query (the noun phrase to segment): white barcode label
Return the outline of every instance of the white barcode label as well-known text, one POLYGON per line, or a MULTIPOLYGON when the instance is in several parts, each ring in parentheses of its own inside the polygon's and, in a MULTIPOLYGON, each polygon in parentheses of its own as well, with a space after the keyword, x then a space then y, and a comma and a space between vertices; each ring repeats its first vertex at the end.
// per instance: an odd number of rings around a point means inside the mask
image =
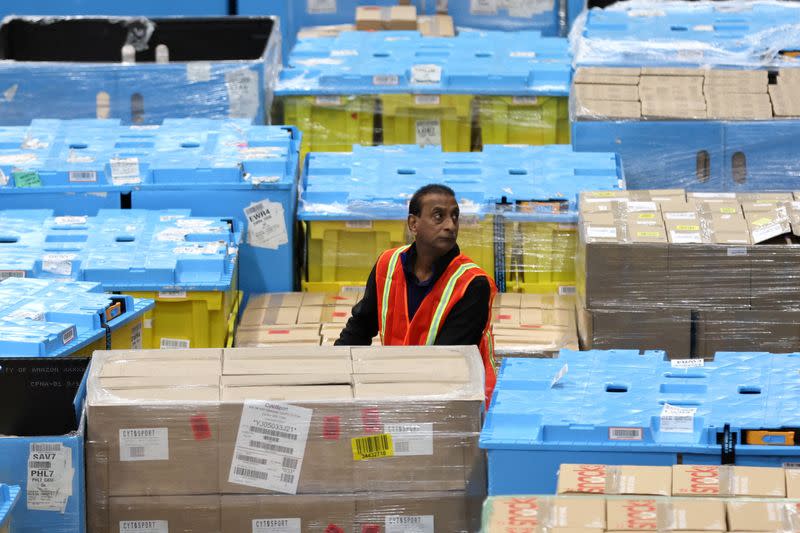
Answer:
POLYGON ((752 231, 752 235, 754 244, 762 242, 783 234, 785 228, 779 223, 773 223, 754 230, 752 231))
POLYGON ((550 388, 554 387, 555 385, 559 383, 568 372, 569 369, 568 364, 564 364, 551 381, 550 388))
POLYGON ((702 239, 699 232, 688 232, 672 230, 670 232, 670 243, 682 244, 701 243, 702 239))
POLYGON ((588 226, 586 229, 588 239, 589 238, 604 238, 617 239, 617 232, 616 228, 612 227, 608 227, 588 226))
POLYGON ((441 145, 441 127, 440 120, 436 119, 431 120, 416 120, 416 144, 420 146, 433 145, 441 145))
POLYGON ((693 368, 704 367, 704 359, 700 358, 696 359, 677 359, 671 360, 671 367, 680 369, 693 368))
POLYGON ((692 433, 694 430, 694 419, 697 407, 682 407, 671 405, 665 402, 660 417, 660 428, 661 432, 670 433, 692 433))
POLYGON ((230 468, 228 482, 289 494, 296 494, 313 410, 285 404, 247 400, 243 406, 232 463, 230 468))
POLYGON ((132 327, 131 332, 131 349, 139 350, 143 348, 143 343, 142 336, 143 326, 142 322, 138 322, 132 327))
POLYGON ((493 15, 497 14, 497 0, 470 0, 470 13, 476 15, 493 15))
POLYGON ((27 510, 65 512, 68 499, 72 494, 72 483, 75 472, 72 463, 72 450, 61 443, 55 442, 30 442, 29 447, 26 490, 27 494, 27 510))
POLYGON ((336 49, 331 51, 331 57, 337 57, 356 56, 360 55, 358 51, 354 49, 336 49))
POLYGON ((694 25, 692 29, 695 31, 713 32, 714 30, 714 26, 712 25, 694 25))
POLYGON ((440 105, 440 95, 415 95, 415 105, 440 105))
POLYGON ((373 85, 378 86, 395 86, 399 84, 399 77, 396 75, 374 75, 372 81, 373 85))
POLYGON ((247 235, 247 242, 254 247, 276 249, 289 243, 284 210, 281 203, 263 200, 256 203, 252 203, 243 210, 248 222, 247 235))
POLYGON ((26 272, 18 270, 0 270, 0 281, 10 278, 26 278, 26 272))
POLYGON ((314 14, 337 13, 337 4, 336 0, 307 0, 306 9, 308 14, 314 14))
POLYGON ((256 519, 252 520, 252 533, 301 533, 301 518, 271 518, 269 519, 256 519))
POLYGON ((731 257, 742 256, 747 256, 748 252, 747 248, 741 247, 731 247, 727 249, 727 256, 731 257))
POLYGON ((110 160, 111 175, 112 181, 115 185, 130 184, 141 183, 139 162, 138 158, 133 157, 131 158, 115 158, 110 160))
POLYGON ((132 521, 119 521, 119 529, 120 533, 169 533, 168 521, 164 520, 136 520, 132 521))
POLYGON ((62 334, 62 343, 63 345, 67 345, 75 338, 76 334, 76 329, 73 325, 73 327, 71 327, 66 331, 62 334))
POLYGON ((160 349, 190 349, 190 341, 186 339, 163 338, 163 336, 160 340, 160 349))
POLYGON ((97 171, 69 171, 68 177, 70 182, 97 182, 97 171))
POLYGON ((72 261, 76 258, 76 254, 44 254, 42 257, 42 271, 63 276, 71 276, 73 268, 72 261))
POLYGON ((400 424, 384 424, 384 432, 392 435, 395 456, 426 456, 433 455, 433 423, 404 423, 400 424))
POLYGON ((698 216, 693 212, 673 212, 671 213, 665 213, 663 217, 667 220, 695 220, 698 216))
POLYGON ((207 82, 211 80, 211 65, 209 62, 199 61, 192 61, 187 63, 186 68, 186 76, 189 84, 204 82, 207 82))
POLYGON ((58 226, 75 225, 85 225, 87 222, 87 216, 60 216, 54 218, 54 224, 58 226))
POLYGON ((648 201, 627 201, 627 208, 629 212, 655 212, 659 210, 658 206, 656 202, 648 201))
POLYGON ((247 68, 244 68, 232 71, 225 72, 225 81, 227 90, 229 105, 229 116, 232 118, 245 118, 250 119, 255 118, 258 113, 259 107, 259 78, 256 72, 247 68))
POLYGON ((513 51, 511 52, 510 52, 509 56, 513 58, 534 58, 538 55, 533 51, 513 51))
POLYGON ((168 428, 137 428, 133 429, 119 429, 119 445, 120 461, 124 462, 129 461, 144 461, 169 460, 169 451, 168 428))
POLYGON ((536 105, 538 102, 538 97, 534 96, 513 96, 512 99, 512 105, 525 105, 523 106, 536 105))
POLYGON ((385 533, 434 533, 434 515, 411 516, 399 515, 390 515, 385 518, 385 533))
POLYGON ((574 286, 559 286, 558 289, 558 294, 561 296, 568 296, 575 295, 576 293, 576 287, 574 286))
POLYGON ((315 101, 316 105, 325 106, 337 106, 341 105, 342 98, 339 96, 332 96, 324 95, 315 97, 315 101))
POLYGON ((643 432, 642 428, 632 428, 610 427, 609 430, 609 440, 639 441, 643 439, 643 432))
POLYGON ((355 229, 373 229, 373 221, 367 220, 350 220, 345 222, 346 228, 355 229))
POLYGON ((182 299, 187 297, 186 291, 158 291, 158 298, 171 299, 182 299))
POLYGON ((411 70, 411 83, 416 84, 437 84, 441 82, 442 68, 441 66, 433 64, 423 64, 419 65, 414 65, 411 70))

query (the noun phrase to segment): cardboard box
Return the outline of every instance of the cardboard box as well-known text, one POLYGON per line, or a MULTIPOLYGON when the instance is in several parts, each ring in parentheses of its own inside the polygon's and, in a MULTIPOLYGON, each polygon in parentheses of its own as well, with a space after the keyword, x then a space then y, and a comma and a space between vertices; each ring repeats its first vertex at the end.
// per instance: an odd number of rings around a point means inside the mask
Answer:
POLYGON ((575 98, 574 103, 574 113, 576 118, 580 120, 605 119, 639 119, 642 115, 641 104, 637 102, 584 99, 575 98))
POLYGON ((417 11, 416 6, 406 5, 404 6, 358 6, 356 9, 356 29, 360 31, 403 30, 417 30, 417 11))
POLYGON ((750 120, 767 119, 772 118, 772 104, 768 94, 743 94, 721 93, 710 93, 706 98, 709 119, 726 120, 750 120))
POLYGON ((495 356, 500 359, 508 357, 555 357, 560 349, 579 350, 579 344, 576 326, 565 328, 559 328, 519 329, 515 328, 509 329, 495 327, 493 331, 495 344, 495 356))
POLYGON ((698 78, 696 77, 705 78, 706 73, 703 69, 684 67, 643 67, 641 70, 641 76, 658 77, 662 79, 669 77, 678 77, 680 78, 689 77, 698 78))
POLYGON ((582 464, 562 464, 559 468, 557 494, 605 494, 670 496, 672 492, 672 472, 669 467, 649 466, 622 466, 582 464))
POLYGON ((221 496, 221 519, 223 532, 240 533, 279 531, 292 531, 304 533, 332 531, 350 531, 355 521, 355 496, 346 494, 338 495, 249 495, 221 496))
POLYGON ((745 500, 731 499, 726 502, 729 531, 751 532, 760 531, 800 531, 800 512, 797 501, 763 500, 745 500))
POLYGON ((244 311, 240 320, 239 325, 239 329, 253 329, 262 328, 266 326, 285 325, 293 325, 297 323, 298 317, 299 307, 280 307, 258 308, 251 308, 249 305, 244 311))
POLYGON ((800 311, 763 310, 723 311, 704 310, 696 313, 695 330, 692 352, 695 356, 710 357, 718 351, 751 351, 756 350, 774 353, 790 353, 800 350, 800 311))
POLYGON ((792 499, 800 499, 800 469, 794 468, 785 468, 786 488, 787 498, 792 499))
POLYGON ((786 498, 785 476, 782 468, 705 465, 673 465, 672 472, 673 496, 690 496, 757 497, 786 498))
POLYGON ((544 531, 581 531, 586 530, 603 532, 606 524, 605 501, 601 498, 596 498, 561 496, 499 496, 489 498, 484 508, 484 533, 499 533, 513 531, 529 531, 533 532, 544 531))
POLYGON ((338 323, 344 325, 351 315, 351 306, 344 304, 345 305, 325 306, 304 306, 300 308, 297 317, 297 324, 304 324, 338 323))
POLYGON ((421 34, 426 37, 455 37, 455 26, 452 17, 448 15, 437 14, 432 16, 422 16, 418 17, 417 22, 418 28, 421 34))
POLYGON ((313 26, 301 28, 297 35, 297 39, 300 40, 315 38, 330 38, 337 37, 340 33, 348 31, 356 31, 356 28, 354 24, 339 24, 337 25, 331 25, 313 26))
POLYGON ((577 69, 574 79, 575 84, 599 84, 630 85, 635 86, 639 84, 639 69, 635 68, 590 68, 582 67, 577 69))
POLYGON ((308 325, 277 326, 261 329, 245 330, 241 330, 237 332, 235 345, 238 347, 262 347, 283 344, 320 345, 319 324, 310 324, 308 325))
POLYGON ((275 307, 301 307, 304 293, 298 292, 285 292, 283 293, 278 293, 256 294, 249 297, 247 305, 247 309, 263 309, 275 307))
POLYGON ((362 532, 391 533, 395 531, 442 531, 460 533, 467 533, 478 531, 480 527, 480 514, 484 493, 468 494, 457 492, 434 493, 422 492, 390 493, 373 493, 358 495, 355 499, 355 519, 354 532, 362 532))
POLYGON ((800 116, 800 103, 795 96, 800 92, 800 83, 788 84, 779 83, 778 85, 770 85, 768 91, 772 107, 774 117, 796 117, 800 116))
MULTIPOLYGON (((221 524, 221 509, 219 495, 199 495, 197 496, 156 496, 114 497, 110 498, 106 522, 98 520, 94 522, 93 533, 112 533, 134 531, 177 531, 189 533, 209 533, 225 531, 221 524)), ((98 511, 94 509, 90 513, 98 511)))
POLYGON ((726 531, 726 519, 725 508, 722 500, 679 498, 662 499, 658 498, 608 498, 606 503, 608 530, 631 531, 649 531, 658 530, 681 531, 726 531))
POLYGON ((625 102, 639 102, 639 94, 637 86, 633 85, 592 84, 575 84, 574 89, 576 97, 580 100, 620 101, 625 102))

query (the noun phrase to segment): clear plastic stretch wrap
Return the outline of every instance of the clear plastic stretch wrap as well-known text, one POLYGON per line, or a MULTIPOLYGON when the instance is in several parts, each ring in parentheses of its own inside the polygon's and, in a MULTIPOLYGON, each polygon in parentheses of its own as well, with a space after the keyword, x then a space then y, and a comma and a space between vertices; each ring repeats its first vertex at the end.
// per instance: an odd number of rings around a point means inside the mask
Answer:
POLYGON ((704 0, 695 2, 648 0, 631 0, 585 11, 578 17, 570 32, 570 43, 575 67, 593 66, 626 67, 654 66, 702 67, 725 66, 745 68, 796 66, 796 52, 800 51, 800 6, 793 2, 736 0, 721 2, 704 0))
POLYGON ((646 67, 626 68, 579 68, 575 75, 570 104, 573 144, 577 151, 615 151, 620 155, 629 189, 680 188, 698 191, 746 191, 795 190, 800 176, 800 165, 791 148, 800 134, 800 63, 794 68, 750 70, 715 68, 711 69, 646 67))
POLYGON ((585 193, 581 198, 577 261, 579 305, 579 329, 583 347, 665 349, 671 357, 707 357, 718 351, 767 351, 781 353, 800 351, 800 264, 799 260, 800 204, 792 193, 687 193, 682 190, 637 191, 585 193))
POLYGON ((117 118, 128 124, 158 124, 166 118, 204 117, 209 118, 246 118, 264 125, 272 102, 272 94, 281 66, 281 41, 275 17, 223 17, 169 18, 119 17, 7 17, 0 27, 0 123, 7 125, 24 125, 36 118, 117 118))
POLYGON ((254 349, 107 352, 94 355, 88 381, 87 488, 90 532, 124 530, 123 523, 152 520, 166 531, 245 533, 283 526, 292 531, 403 531, 402 524, 414 523, 422 531, 475 531, 476 508, 485 492, 485 462, 478 445, 483 409, 483 373, 480 355, 475 347, 414 347, 370 348, 288 346, 254 349))

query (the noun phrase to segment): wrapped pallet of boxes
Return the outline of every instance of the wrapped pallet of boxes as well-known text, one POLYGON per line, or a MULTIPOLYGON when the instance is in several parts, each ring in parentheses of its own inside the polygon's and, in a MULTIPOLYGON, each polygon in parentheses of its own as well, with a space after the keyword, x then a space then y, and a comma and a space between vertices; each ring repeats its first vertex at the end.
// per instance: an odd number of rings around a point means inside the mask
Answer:
POLYGON ((790 193, 685 193, 681 190, 656 191, 630 191, 615 198, 604 198, 602 194, 585 193, 581 202, 580 241, 577 256, 580 337, 583 347, 665 349, 671 357, 709 357, 719 351, 741 351, 758 350, 785 353, 800 350, 800 292, 793 281, 798 278, 799 204, 790 193))
POLYGON ((561 348, 578 350, 578 339, 575 315, 575 299, 571 296, 544 295, 513 293, 502 293, 495 296, 492 323, 496 358, 515 357, 553 357, 561 348))
POLYGON ((192 532, 251 532, 279 526, 297 531, 391 531, 406 523, 426 531, 475 532, 480 503, 485 490, 485 464, 478 443, 483 405, 483 374, 479 353, 475 347, 362 347, 287 347, 186 350, 170 353, 147 351, 109 352, 95 357, 89 376, 87 468, 90 531, 120 531, 134 522, 151 521, 166 530, 192 532))

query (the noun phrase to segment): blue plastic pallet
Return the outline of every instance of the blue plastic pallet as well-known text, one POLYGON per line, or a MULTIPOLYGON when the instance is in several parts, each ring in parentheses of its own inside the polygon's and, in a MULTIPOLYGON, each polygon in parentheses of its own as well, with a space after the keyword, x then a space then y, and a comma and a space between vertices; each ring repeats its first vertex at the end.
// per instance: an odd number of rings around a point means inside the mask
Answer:
POLYGON ((0 26, 0 39, 3 43, 0 65, 0 83, 5 95, 0 101, 0 125, 24 125, 39 117, 68 119, 83 118, 118 118, 129 124, 143 125, 160 123, 163 119, 179 117, 242 118, 262 124, 266 123, 274 81, 280 68, 280 40, 276 19, 267 17, 235 18, 189 18, 97 17, 52 18, 8 17, 0 26), (155 50, 159 43, 172 48, 169 62, 156 63, 155 50), (128 42, 136 49, 136 63, 122 63, 121 49, 128 42))
POLYGON ((145 312, 153 308, 153 300, 139 299, 124 295, 104 295, 101 284, 11 277, 0 282, 0 352, 5 357, 54 357, 72 354, 96 342, 106 339, 109 334, 135 319, 141 319, 145 312))
POLYGON ((0 409, 0 477, 7 483, 20 486, 19 498, 13 513, 12 533, 84 533, 86 529, 85 459, 84 454, 86 378, 87 358, 58 358, 54 359, 0 359, 0 365, 8 371, 0 374, 0 398, 8 407, 0 409), (58 474, 63 474, 62 483, 47 483, 41 488, 55 492, 55 497, 47 497, 28 484, 30 467, 34 469, 49 466, 58 474), (35 454, 55 454, 54 461, 47 465, 51 457, 35 454))
POLYGON ((693 2, 634 2, 615 4, 606 8, 589 10, 583 27, 576 26, 571 36, 575 42, 575 66, 702 66, 721 65, 741 67, 792 65, 797 63, 780 52, 800 50, 800 42, 796 31, 800 26, 800 7, 791 2, 770 1, 736 2, 724 5, 709 1, 693 2))
POLYGON ((554 493, 560 463, 588 463, 653 465, 729 463, 758 466, 777 466, 798 460, 800 445, 773 445, 788 442, 785 432, 800 428, 797 374, 800 369, 800 354, 738 353, 717 353, 714 361, 690 369, 666 360, 663 352, 603 351, 574 352, 563 349, 556 360, 518 359, 504 361, 479 445, 488 451, 490 495, 554 493), (665 406, 697 410, 678 424, 662 417, 665 406), (768 435, 758 444, 748 444, 747 432, 767 429, 768 435))
POLYGON ((10 533, 10 529, 12 520, 12 512, 18 500, 20 491, 20 487, 15 485, 0 484, 0 531, 7 531, 10 533))
POLYGON ((327 94, 461 94, 527 96, 568 96, 571 77, 571 66, 567 40, 555 37, 542 37, 539 32, 464 32, 453 38, 425 38, 413 31, 387 31, 383 32, 344 32, 337 37, 309 39, 298 42, 289 59, 290 68, 282 70, 276 90, 276 96, 327 94))
POLYGON ((794 155, 793 146, 800 133, 800 120, 780 119, 760 121, 713 121, 709 120, 663 121, 573 121, 572 126, 572 142, 576 151, 615 151, 620 155, 625 171, 628 187, 633 189, 683 188, 692 191, 734 191, 797 190, 799 185, 800 163, 794 155), (707 167, 701 163, 706 157, 708 161, 707 167))
POLYGON ((247 235, 249 221, 245 209, 261 202, 281 205, 286 236, 283 242, 268 242, 248 237, 240 248, 241 273, 240 284, 245 293, 294 290, 293 247, 299 151, 301 135, 296 128, 279 126, 252 126, 246 120, 168 119, 159 127, 122 126, 117 120, 35 120, 27 127, 0 127, 0 170, 7 179, 6 186, 0 185, 0 209, 50 208, 59 216, 92 216, 102 209, 121 208, 123 196, 133 208, 150 209, 186 208, 194 215, 237 219, 247 235))
POLYGON ((457 153, 443 152, 439 146, 398 145, 389 147, 354 146, 351 153, 311 153, 307 159, 303 175, 298 218, 304 220, 405 219, 407 215, 407 202, 416 189, 428 183, 441 183, 451 186, 457 194, 463 213, 489 214, 495 212, 497 203, 507 203, 513 210, 506 214, 522 220, 568 222, 577 222, 577 200, 579 192, 589 190, 617 190, 625 188, 625 181, 618 158, 612 153, 575 153, 569 145, 519 146, 486 145, 482 152, 457 153), (555 214, 549 205, 544 213, 514 211, 517 202, 563 202, 563 210, 555 214))

